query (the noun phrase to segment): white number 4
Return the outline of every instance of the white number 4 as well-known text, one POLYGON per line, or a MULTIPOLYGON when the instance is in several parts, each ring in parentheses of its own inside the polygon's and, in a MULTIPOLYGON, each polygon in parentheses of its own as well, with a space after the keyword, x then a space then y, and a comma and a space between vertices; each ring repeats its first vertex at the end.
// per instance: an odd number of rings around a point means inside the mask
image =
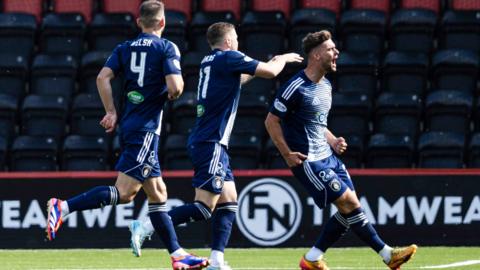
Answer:
POLYGON ((136 52, 132 52, 131 56, 130 69, 133 73, 138 73, 138 77, 137 82, 140 87, 143 87, 143 83, 145 71, 145 66, 147 52, 140 52, 140 61, 139 65, 136 65, 137 59, 137 54, 136 52))

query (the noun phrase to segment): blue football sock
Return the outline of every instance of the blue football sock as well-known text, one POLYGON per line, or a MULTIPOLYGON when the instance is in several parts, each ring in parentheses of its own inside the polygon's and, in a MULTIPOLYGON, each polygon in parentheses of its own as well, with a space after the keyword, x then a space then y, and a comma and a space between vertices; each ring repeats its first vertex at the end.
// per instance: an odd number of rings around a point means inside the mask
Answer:
POLYGON ((68 206, 70 213, 72 212, 99 208, 108 205, 116 205, 119 200, 119 192, 115 186, 98 186, 86 192, 67 200, 68 206))
POLYGON ((379 236, 374 228, 368 220, 362 208, 357 208, 350 213, 342 216, 346 219, 352 230, 360 239, 366 243, 378 253, 386 245, 379 236))
POLYGON ((158 235, 160 236, 163 242, 170 254, 179 249, 180 247, 174 227, 171 219, 167 211, 165 202, 161 203, 149 203, 149 215, 153 226, 158 235))
POLYGON ((212 219, 213 234, 212 245, 211 249, 223 252, 228 242, 231 233, 233 222, 234 222, 238 206, 237 202, 230 202, 217 205, 215 214, 212 219))
POLYGON ((176 226, 184 223, 196 221, 207 220, 211 217, 211 212, 210 208, 203 203, 199 201, 195 201, 194 203, 190 204, 186 204, 172 209, 168 213, 172 220, 173 225, 176 226))
POLYGON ((349 227, 348 222, 343 218, 338 211, 335 215, 330 218, 323 228, 320 236, 314 246, 321 250, 321 251, 325 253, 329 247, 330 247, 343 235, 348 231, 349 227))

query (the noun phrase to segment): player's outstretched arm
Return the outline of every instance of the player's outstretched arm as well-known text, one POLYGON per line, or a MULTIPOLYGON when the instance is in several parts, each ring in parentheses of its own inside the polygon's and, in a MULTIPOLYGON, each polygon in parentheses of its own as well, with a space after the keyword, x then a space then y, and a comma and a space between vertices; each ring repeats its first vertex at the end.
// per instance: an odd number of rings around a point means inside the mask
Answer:
POLYGON ((265 63, 264 61, 259 63, 255 72, 255 76, 263 78, 273 78, 277 76, 284 68, 286 63, 299 62, 303 62, 303 57, 296 53, 288 53, 286 54, 278 55, 274 57, 269 61, 265 63))
POLYGON ((180 97, 180 96, 183 92, 184 86, 184 82, 182 76, 178 74, 171 74, 166 76, 165 76, 168 93, 168 97, 170 100, 174 100, 180 97))
POLYGON ((114 77, 114 72, 108 67, 103 67, 97 76, 96 82, 98 91, 105 110, 106 114, 100 122, 100 125, 105 128, 106 132, 110 132, 114 131, 116 125, 117 119, 117 115, 114 103, 112 92, 111 81, 114 77))
POLYGON ((303 161, 307 159, 307 156, 299 152, 292 152, 285 140, 281 127, 280 123, 281 119, 277 116, 269 112, 265 121, 265 125, 268 132, 273 142, 286 162, 289 167, 295 167, 301 165, 303 161))
POLYGON ((325 135, 327 142, 330 146, 337 154, 341 154, 346 151, 348 145, 343 137, 337 137, 328 129, 326 129, 325 134, 325 135))

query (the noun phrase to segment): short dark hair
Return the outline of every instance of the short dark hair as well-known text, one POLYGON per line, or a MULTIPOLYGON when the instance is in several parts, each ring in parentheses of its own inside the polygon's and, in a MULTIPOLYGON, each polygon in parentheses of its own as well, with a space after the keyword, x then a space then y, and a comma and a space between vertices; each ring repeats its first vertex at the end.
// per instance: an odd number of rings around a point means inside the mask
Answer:
POLYGON ((332 37, 331 33, 330 32, 326 30, 316 32, 312 33, 308 33, 302 41, 302 46, 304 53, 308 56, 312 49, 313 49, 327 40, 331 39, 332 37))
POLYGON ((143 26, 143 27, 148 28, 154 27, 158 22, 157 18, 156 17, 159 12, 164 13, 164 4, 161 2, 157 0, 150 0, 143 2, 140 6, 140 16, 139 18, 143 26))
POLYGON ((209 27, 207 31, 207 40, 210 46, 214 46, 221 42, 224 39, 225 35, 231 30, 236 28, 233 24, 225 22, 218 22, 209 26, 209 27))

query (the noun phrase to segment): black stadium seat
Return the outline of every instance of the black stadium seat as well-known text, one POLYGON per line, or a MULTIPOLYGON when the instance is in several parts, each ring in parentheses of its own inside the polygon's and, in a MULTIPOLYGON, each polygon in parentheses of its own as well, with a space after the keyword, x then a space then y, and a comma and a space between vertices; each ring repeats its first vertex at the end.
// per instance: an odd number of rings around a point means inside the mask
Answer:
POLYGON ((172 124, 171 132, 177 134, 189 134, 193 129, 195 123, 196 117, 196 105, 197 101, 196 96, 197 92, 187 92, 182 94, 179 99, 174 102, 172 106, 172 111, 171 126, 172 124))
POLYGON ((0 135, 6 142, 10 142, 13 138, 16 131, 16 127, 18 107, 18 100, 13 96, 0 94, 0 135))
POLYGON ((456 132, 462 134, 468 134, 470 127, 470 117, 473 105, 473 97, 470 93, 466 93, 461 91, 449 90, 438 90, 429 94, 426 99, 425 106, 425 131, 445 131, 456 132))
POLYGON ((432 50, 433 44, 432 39, 433 41, 437 20, 437 16, 435 12, 431 10, 421 9, 400 9, 395 12, 392 17, 390 23, 390 50, 411 52, 428 53, 432 50))
POLYGON ((282 53, 285 49, 285 36, 287 23, 285 17, 282 12, 268 11, 256 12, 250 11, 245 14, 242 23, 240 45, 247 54, 252 53, 266 55, 282 53), (268 43, 268 47, 264 45, 268 43))
POLYGON ((164 150, 163 164, 161 165, 166 169, 170 170, 181 169, 192 169, 192 164, 188 155, 187 148, 187 142, 188 138, 187 135, 177 134, 170 134, 167 138, 165 143, 164 150))
POLYGON ((54 138, 59 139, 65 134, 68 105, 64 99, 60 97, 29 95, 24 100, 21 110, 21 130, 22 134, 36 136, 45 136, 56 137, 54 138))
POLYGON ((338 91, 343 92, 359 92, 371 96, 375 95, 377 88, 377 77, 378 59, 376 55, 364 53, 362 54, 356 54, 345 52, 341 52, 337 61, 336 84, 338 91))
POLYGON ((21 56, 29 61, 34 49, 35 41, 35 34, 37 26, 35 16, 29 14, 17 13, 0 13, 0 45, 0 53, 6 53, 21 56))
POLYGON ((236 24, 235 15, 231 12, 206 12, 200 11, 195 13, 192 19, 189 29, 189 33, 188 37, 189 43, 189 50, 191 51, 198 52, 204 55, 209 53, 211 50, 210 45, 208 44, 206 36, 207 28, 212 24, 219 21, 231 23, 235 25, 236 24))
POLYGON ((473 168, 480 168, 480 133, 475 133, 471 138, 468 148, 467 154, 468 162, 467 160, 468 167, 473 168))
POLYGON ((414 163, 415 151, 415 142, 413 138, 407 135, 387 134, 378 133, 371 136, 368 146, 366 158, 366 167, 373 168, 411 168, 414 163))
POLYGON ((465 50, 440 50, 434 55, 432 60, 433 72, 433 87, 437 89, 456 89, 471 93, 475 91, 477 84, 476 84, 480 62, 480 58, 477 52, 465 50))
POLYGON ((60 14, 50 13, 43 17, 40 36, 40 45, 42 53, 51 54, 65 54, 73 56, 78 60, 82 53, 84 48, 84 38, 86 30, 86 25, 83 18, 80 14, 72 14, 66 13, 60 14))
POLYGON ((186 34, 187 28, 187 20, 186 16, 182 12, 170 11, 166 11, 165 16, 168 26, 166 27, 162 36, 163 37, 171 41, 176 44, 179 50, 183 52, 187 50, 186 34))
POLYGON ((102 137, 98 137, 75 135, 70 135, 65 138, 61 155, 61 169, 68 171, 100 171, 108 169, 109 160, 108 157, 108 142, 102 137))
POLYGON ((135 19, 130 13, 114 13, 110 14, 102 13, 97 13, 93 19, 89 26, 88 41, 91 50, 106 51, 111 51, 119 44, 128 39, 134 38, 138 30, 135 23, 135 19))
POLYGON ((57 170, 57 162, 58 148, 57 141, 53 138, 49 137, 27 136, 19 136, 14 140, 11 151, 10 158, 10 165, 9 167, 11 171, 53 171, 57 170))
POLYGON ((418 166, 422 168, 462 168, 464 163, 465 137, 464 135, 452 132, 426 132, 421 135, 418 142, 419 159, 418 166))
POLYGON ((99 123, 105 114, 105 111, 99 96, 95 94, 80 94, 74 98, 70 114, 70 133, 79 135, 104 137, 108 135, 103 127, 99 123))
POLYGON ((386 21, 386 13, 376 10, 347 10, 342 15, 340 22, 342 41, 342 45, 341 47, 344 51, 356 53, 372 53, 379 54, 383 52, 384 46, 384 40, 386 21))
POLYGON ((254 169, 259 168, 262 146, 262 139, 259 137, 254 135, 233 133, 230 140, 228 152, 231 159, 230 164, 233 169, 254 169))
POLYGON ((5 94, 13 96, 19 100, 24 97, 26 91, 26 87, 28 79, 28 59, 21 56, 10 53, 1 53, 0 56, 1 61, 0 62, 0 94, 5 94))
POLYGON ((402 93, 413 93, 422 96, 426 89, 428 84, 428 77, 429 59, 427 55, 422 53, 411 53, 396 51, 390 51, 385 57, 383 64, 383 90, 388 91, 402 93))
POLYGON ((480 51, 480 22, 478 19, 478 11, 467 11, 447 10, 442 18, 440 32, 440 46, 444 49, 459 49, 470 50, 478 54, 480 51))
POLYGON ((347 93, 333 93, 332 108, 328 117, 328 128, 337 136, 356 135, 363 139, 369 132, 369 126, 371 107, 371 100, 367 95, 355 92, 351 92, 347 93))

